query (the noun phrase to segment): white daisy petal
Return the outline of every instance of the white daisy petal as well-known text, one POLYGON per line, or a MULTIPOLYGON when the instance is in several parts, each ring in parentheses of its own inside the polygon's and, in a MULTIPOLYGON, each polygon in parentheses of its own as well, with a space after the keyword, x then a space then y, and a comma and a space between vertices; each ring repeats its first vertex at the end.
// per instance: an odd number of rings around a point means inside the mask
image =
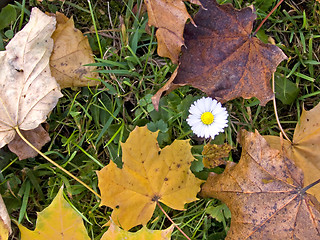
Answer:
POLYGON ((201 115, 201 113, 202 113, 198 107, 193 104, 192 104, 189 110, 189 112, 190 114, 201 115))
POLYGON ((205 112, 210 112, 211 108, 211 106, 213 103, 212 99, 210 98, 205 98, 205 102, 204 100, 205 104, 205 112))
POLYGON ((215 100, 208 98, 203 97, 199 99, 192 104, 189 110, 190 114, 187 119, 187 123, 190 125, 192 130, 197 136, 202 137, 209 138, 209 137, 213 138, 220 133, 224 131, 224 128, 228 126, 228 114, 226 108, 222 107, 221 103, 220 103, 215 100))

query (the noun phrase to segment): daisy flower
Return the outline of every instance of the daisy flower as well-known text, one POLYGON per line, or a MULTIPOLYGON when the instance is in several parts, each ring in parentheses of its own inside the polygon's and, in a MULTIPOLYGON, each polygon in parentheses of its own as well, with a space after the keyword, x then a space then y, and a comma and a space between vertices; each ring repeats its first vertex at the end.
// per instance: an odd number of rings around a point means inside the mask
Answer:
POLYGON ((223 132, 224 128, 227 127, 228 119, 227 121, 228 114, 226 108, 222 107, 220 103, 213 99, 209 97, 203 97, 192 104, 189 110, 190 114, 187 119, 188 124, 190 125, 192 130, 197 136, 201 137, 210 138, 208 137, 214 138, 219 132, 223 132))

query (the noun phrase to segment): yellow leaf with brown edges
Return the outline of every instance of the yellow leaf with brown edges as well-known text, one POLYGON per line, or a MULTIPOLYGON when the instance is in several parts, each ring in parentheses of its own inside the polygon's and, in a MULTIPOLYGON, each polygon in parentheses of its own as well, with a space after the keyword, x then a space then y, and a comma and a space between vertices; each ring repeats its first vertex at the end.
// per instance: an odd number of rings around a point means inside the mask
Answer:
POLYGON ((106 233, 102 236, 101 240, 153 240, 170 240, 171 238, 171 234, 174 228, 173 224, 171 227, 170 227, 164 230, 151 230, 147 229, 144 225, 139 231, 132 233, 134 232, 130 232, 120 229, 111 219, 111 223, 109 228, 106 233))
POLYGON ((76 29, 72 18, 68 18, 61 13, 57 12, 55 16, 57 20, 57 26, 52 36, 54 43, 54 48, 50 60, 50 66, 52 74, 55 77, 61 88, 91 86, 95 86, 100 84, 100 81, 92 80, 88 78, 98 78, 98 74, 92 71, 96 69, 94 66, 84 66, 82 65, 93 63, 95 62, 93 56, 87 37, 83 36, 80 30, 76 29))
MULTIPOLYGON (((181 50, 181 46, 184 45, 183 33, 185 24, 187 20, 192 17, 188 13, 184 3, 182 0, 144 0, 147 7, 148 15, 149 20, 148 21, 149 26, 153 25, 159 29, 156 31, 156 35, 158 42, 158 55, 163 57, 167 57, 171 59, 173 63, 177 64, 179 55, 181 50)), ((195 4, 201 5, 199 0, 193 0, 189 1, 195 4)))
MULTIPOLYGON (((284 150, 288 157, 294 161, 296 165, 302 169, 304 173, 304 187, 319 179, 320 177, 320 156, 319 152, 320 134, 320 104, 319 104, 311 110, 307 112, 304 108, 300 118, 300 122, 296 126, 292 141, 292 145, 288 140, 283 139, 281 144, 280 138, 276 136, 263 136, 273 148, 280 150, 283 146, 284 150)), ((319 201, 320 197, 320 186, 319 184, 309 189, 307 192, 315 196, 319 201)))
POLYGON ((101 204, 114 208, 111 217, 117 225, 121 226, 124 230, 128 230, 137 225, 141 224, 146 225, 151 218, 158 201, 163 203, 171 208, 179 210, 184 210, 184 204, 190 202, 197 200, 196 195, 200 188, 202 181, 196 178, 189 169, 191 164, 194 159, 191 153, 191 146, 188 140, 176 140, 170 145, 160 150, 157 140, 157 133, 150 132, 146 127, 137 127, 130 134, 126 142, 122 144, 123 159, 123 166, 121 170, 111 161, 108 165, 98 172, 98 185, 101 192, 101 204))
POLYGON ((81 217, 69 204, 63 197, 63 187, 61 187, 58 193, 50 205, 38 214, 36 229, 32 231, 23 226, 18 224, 21 234, 21 240, 91 240, 89 238, 81 217))
POLYGON ((241 158, 238 164, 231 162, 227 164, 225 171, 221 174, 211 174, 202 188, 201 195, 205 197, 209 197, 218 198, 226 204, 232 213, 231 225, 226 238, 227 240, 250 239, 254 240, 259 239, 285 240, 293 239, 319 239, 320 227, 320 204, 315 197, 305 192, 302 186, 303 182, 303 173, 297 166, 280 151, 270 147, 267 142, 257 131, 254 133, 243 131, 241 134, 240 143, 242 147, 242 151, 241 158))

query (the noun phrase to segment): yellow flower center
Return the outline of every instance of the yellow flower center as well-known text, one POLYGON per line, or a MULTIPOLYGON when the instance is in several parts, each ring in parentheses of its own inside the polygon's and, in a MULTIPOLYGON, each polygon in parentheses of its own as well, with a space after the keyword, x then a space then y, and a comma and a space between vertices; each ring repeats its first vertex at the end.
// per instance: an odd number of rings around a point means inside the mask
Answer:
POLYGON ((210 112, 205 112, 201 115, 201 119, 202 123, 207 124, 205 125, 209 125, 213 123, 214 119, 214 117, 212 113, 210 112))

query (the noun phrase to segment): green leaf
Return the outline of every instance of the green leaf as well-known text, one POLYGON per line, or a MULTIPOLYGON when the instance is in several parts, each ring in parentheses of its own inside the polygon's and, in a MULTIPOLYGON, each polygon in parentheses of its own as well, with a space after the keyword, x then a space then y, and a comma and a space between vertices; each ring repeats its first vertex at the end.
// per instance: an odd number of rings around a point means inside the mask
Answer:
POLYGON ((154 132, 158 130, 159 130, 164 133, 168 131, 168 127, 167 123, 165 123, 161 118, 159 121, 153 122, 148 123, 147 126, 150 131, 154 132))
POLYGON ((299 93, 299 88, 293 83, 289 80, 283 76, 277 75, 275 75, 275 86, 276 98, 280 100, 283 104, 285 104, 289 105, 293 103, 297 97, 299 93))
POLYGON ((4 33, 7 38, 12 39, 14 36, 14 32, 12 30, 8 30, 4 33))
POLYGON ((0 15, 0 30, 1 30, 9 26, 16 20, 17 16, 15 8, 11 5, 9 4, 1 10, 0 15))
POLYGON ((224 219, 228 219, 231 218, 231 213, 227 206, 224 204, 216 206, 211 206, 206 209, 206 213, 211 215, 211 217, 215 219, 219 222, 223 222, 224 219))
POLYGON ((256 0, 256 5, 255 3, 256 8, 266 12, 267 11, 268 11, 276 0, 256 0))

